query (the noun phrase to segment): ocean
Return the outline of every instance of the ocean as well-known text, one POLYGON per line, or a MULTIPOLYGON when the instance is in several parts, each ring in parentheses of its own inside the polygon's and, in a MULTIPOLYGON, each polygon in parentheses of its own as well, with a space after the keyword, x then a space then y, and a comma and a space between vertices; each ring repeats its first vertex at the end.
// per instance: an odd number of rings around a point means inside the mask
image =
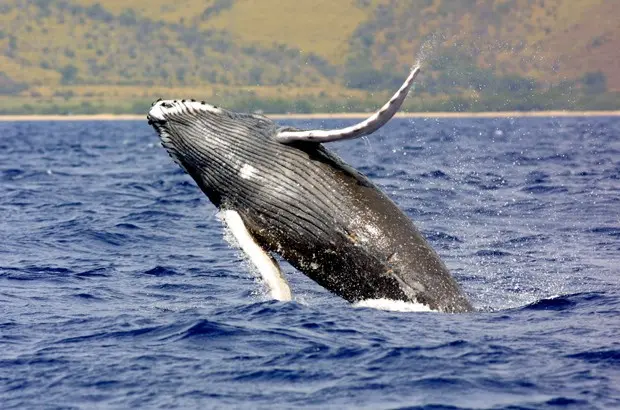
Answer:
MULTIPOLYGON (((574 118, 433 119, 394 119, 374 135, 328 146, 380 186, 415 222, 441 256, 478 311, 455 315, 432 312, 406 312, 349 305, 282 262, 295 301, 286 303, 269 300, 264 286, 237 248, 230 245, 215 208, 166 153, 146 121, 0 122, 0 409, 248 408, 465 409, 620 409, 620 117, 574 118)), ((356 120, 288 120, 281 123, 306 128, 347 126, 356 120)))

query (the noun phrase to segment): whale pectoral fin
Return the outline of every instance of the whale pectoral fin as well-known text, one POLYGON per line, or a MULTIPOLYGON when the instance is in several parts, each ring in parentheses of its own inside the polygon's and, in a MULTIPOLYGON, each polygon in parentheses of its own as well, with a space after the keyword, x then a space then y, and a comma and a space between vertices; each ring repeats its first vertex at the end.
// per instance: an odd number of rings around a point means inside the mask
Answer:
POLYGON ((230 210, 226 210, 222 212, 223 219, 243 251, 258 270, 266 284, 269 288, 270 294, 274 299, 281 301, 290 301, 292 298, 291 291, 285 279, 282 274, 278 263, 256 243, 255 239, 247 229, 241 217, 238 212, 230 210))
POLYGON ((399 109, 404 101, 413 82, 420 71, 420 66, 415 66, 403 84, 387 103, 371 116, 365 120, 352 126, 340 129, 328 130, 310 130, 302 131, 286 129, 280 129, 275 137, 278 142, 285 143, 290 143, 296 141, 304 141, 321 143, 356 138, 371 134, 389 121, 399 109))

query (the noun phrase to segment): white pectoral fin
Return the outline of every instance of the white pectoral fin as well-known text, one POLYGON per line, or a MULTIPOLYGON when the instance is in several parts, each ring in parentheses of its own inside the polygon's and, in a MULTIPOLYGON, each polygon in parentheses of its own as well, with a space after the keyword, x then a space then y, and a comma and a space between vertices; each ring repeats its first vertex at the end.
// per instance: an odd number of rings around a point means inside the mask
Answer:
POLYGON ((399 109, 407 96, 409 90, 420 70, 420 66, 415 66, 412 70, 407 78, 399 89, 386 104, 371 116, 365 120, 357 124, 342 129, 322 130, 310 130, 302 131, 285 128, 281 129, 275 137, 278 142, 285 143, 289 143, 297 141, 304 141, 321 143, 356 138, 371 134, 389 121, 399 109))
POLYGON ((290 301, 292 297, 291 291, 287 283, 280 270, 278 263, 266 252, 258 245, 246 227, 238 212, 230 210, 224 210, 222 214, 223 219, 243 251, 258 270, 269 289, 270 295, 275 299, 281 301, 290 301))

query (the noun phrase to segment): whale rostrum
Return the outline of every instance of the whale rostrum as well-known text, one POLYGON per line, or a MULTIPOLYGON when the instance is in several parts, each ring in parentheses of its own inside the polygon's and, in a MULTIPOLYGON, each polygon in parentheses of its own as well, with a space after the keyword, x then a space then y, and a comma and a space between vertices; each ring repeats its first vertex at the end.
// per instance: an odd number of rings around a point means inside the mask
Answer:
POLYGON ((360 137, 372 133, 389 121, 399 109, 421 68, 416 65, 400 88, 386 104, 367 119, 353 126, 334 130, 299 130, 281 127, 265 116, 234 112, 195 100, 159 100, 153 103, 146 118, 159 135, 162 144, 172 158, 191 176, 213 204, 220 209, 224 221, 242 249, 261 274, 274 299, 290 300, 291 292, 272 255, 277 254, 320 285, 350 302, 381 299, 420 303, 434 310, 446 312, 471 312, 472 307, 439 257, 407 216, 370 180, 327 149, 322 143, 360 137))

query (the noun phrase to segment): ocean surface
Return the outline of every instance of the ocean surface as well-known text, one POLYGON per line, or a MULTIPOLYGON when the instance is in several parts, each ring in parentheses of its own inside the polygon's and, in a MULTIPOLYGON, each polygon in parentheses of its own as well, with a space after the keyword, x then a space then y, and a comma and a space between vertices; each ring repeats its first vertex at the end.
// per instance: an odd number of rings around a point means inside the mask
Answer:
MULTIPOLYGON (((368 175, 398 203, 430 240, 476 307, 477 313, 453 315, 432 312, 414 313, 353 306, 323 289, 282 261, 294 294, 293 303, 269 301, 265 287, 237 249, 229 244, 215 208, 165 152, 147 121, 91 122, 0 122, 0 409, 252 408, 473 409, 620 409, 620 118, 447 119, 395 119, 370 138, 330 144, 345 160, 368 175)), ((284 121, 298 127, 342 127, 356 121, 284 121)))

